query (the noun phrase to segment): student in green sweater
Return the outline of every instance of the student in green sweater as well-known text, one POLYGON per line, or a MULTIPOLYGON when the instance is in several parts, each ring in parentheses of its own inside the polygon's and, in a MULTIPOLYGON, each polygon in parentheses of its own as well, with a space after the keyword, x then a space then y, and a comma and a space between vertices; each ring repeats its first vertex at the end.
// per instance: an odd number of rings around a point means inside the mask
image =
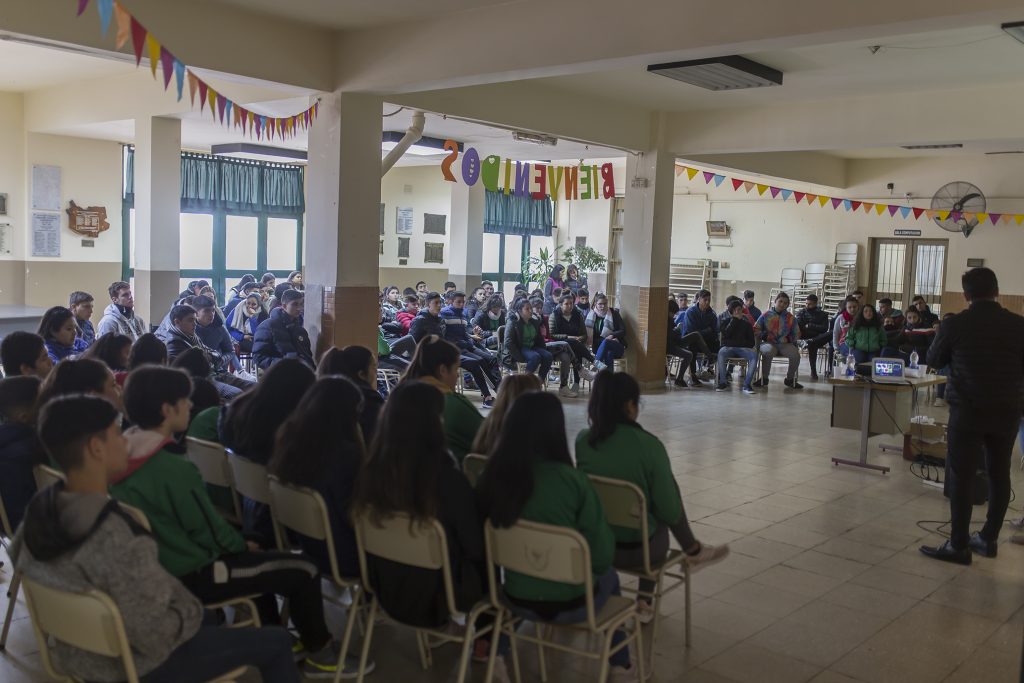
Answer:
MULTIPOLYGON (((130 373, 124 391, 124 405, 134 427, 125 432, 129 450, 128 467, 114 477, 109 490, 113 497, 144 511, 157 541, 159 562, 203 602, 216 602, 255 594, 263 596, 256 600, 263 624, 279 623, 275 594, 288 598, 293 623, 300 636, 302 649, 297 652, 305 655, 304 674, 311 678, 333 678, 338 669, 339 647, 326 627, 318 568, 309 558, 291 553, 261 551, 221 518, 210 500, 197 467, 184 457, 184 449, 175 442, 174 435, 188 429, 192 383, 187 375, 180 370, 148 365, 130 373)), ((358 667, 354 657, 346 661, 345 671, 358 667)))
MULTIPOLYGON (((729 552, 728 545, 713 546, 699 542, 691 530, 665 447, 656 436, 644 430, 636 421, 639 411, 640 386, 631 375, 603 370, 596 376, 588 408, 589 428, 581 430, 576 440, 576 458, 578 469, 587 474, 630 482, 643 491, 648 506, 648 528, 652 534, 649 543, 652 564, 662 560, 668 555, 670 531, 687 555, 691 569, 703 567, 723 559, 729 552)), ((633 568, 643 565, 642 539, 636 531, 612 526, 616 542, 614 565, 618 567, 633 568)), ((638 605, 641 621, 647 623, 653 620, 654 612, 649 599, 639 598, 638 605)), ((640 580, 640 592, 650 594, 655 588, 655 582, 640 580)))
MULTIPOLYGON (((594 608, 600 610, 611 596, 621 594, 618 576, 612 565, 615 540, 600 501, 587 476, 574 467, 567 443, 565 421, 561 403, 553 393, 531 392, 518 397, 507 414, 502 431, 478 483, 477 496, 481 511, 498 528, 508 527, 522 520, 570 528, 581 533, 589 544, 594 582, 594 608)), ((547 581, 506 571, 504 588, 518 615, 528 620, 552 623, 577 623, 586 619, 584 586, 547 581)), ((610 657, 611 669, 609 681, 631 681, 637 678, 626 647, 610 657)), ((625 635, 616 631, 612 645, 620 643, 625 635)))
POLYGON ((428 335, 421 340, 402 380, 420 380, 437 388, 444 396, 444 426, 449 449, 460 464, 470 450, 484 418, 473 404, 462 394, 455 391, 460 370, 460 353, 457 347, 435 335, 428 335))
POLYGON ((866 303, 859 310, 851 323, 845 342, 858 363, 869 362, 879 354, 881 350, 887 343, 887 336, 883 327, 882 322, 872 305, 866 303))

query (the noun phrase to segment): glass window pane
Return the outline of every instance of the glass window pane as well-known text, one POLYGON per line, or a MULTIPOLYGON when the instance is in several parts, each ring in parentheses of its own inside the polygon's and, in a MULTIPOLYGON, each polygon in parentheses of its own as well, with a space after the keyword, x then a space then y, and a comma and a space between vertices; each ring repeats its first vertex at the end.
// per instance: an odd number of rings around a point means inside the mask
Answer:
POLYGON ((135 265, 135 251, 137 247, 136 236, 136 213, 134 208, 129 209, 129 267, 134 269, 135 265))
POLYGON ((523 237, 516 235, 505 235, 504 273, 520 273, 522 264, 522 255, 523 237))
POLYGON ((291 271, 298 267, 296 261, 298 226, 296 219, 269 218, 267 228, 267 264, 268 270, 284 270, 291 271))
POLYGON ((201 269, 212 270, 213 230, 213 216, 209 214, 200 214, 182 213, 180 217, 180 269, 201 269))
POLYGON ((227 215, 226 222, 225 268, 229 270, 244 270, 251 273, 256 270, 257 262, 258 218, 250 217, 227 215))
POLYGON ((499 268, 499 259, 500 235, 496 234, 486 233, 483 236, 482 261, 482 268, 483 272, 498 272, 499 268))

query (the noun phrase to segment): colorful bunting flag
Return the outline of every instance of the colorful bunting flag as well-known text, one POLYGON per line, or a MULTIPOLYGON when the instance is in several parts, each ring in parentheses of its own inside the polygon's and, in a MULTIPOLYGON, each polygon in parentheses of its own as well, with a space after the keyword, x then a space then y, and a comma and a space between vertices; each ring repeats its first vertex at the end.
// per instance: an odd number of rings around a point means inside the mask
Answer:
POLYGON ((817 199, 817 195, 807 193, 806 197, 807 205, 811 205, 817 199))
POLYGON ((713 179, 716 187, 720 186, 723 181, 725 180, 725 176, 723 175, 718 175, 716 174, 713 179))
POLYGON ((121 6, 119 2, 114 2, 114 15, 117 26, 117 30, 115 44, 118 50, 122 49, 129 39, 131 35, 131 25, 132 19, 130 14, 121 6))
MULTIPOLYGON (((793 191, 786 189, 781 190, 781 194, 783 198, 783 201, 786 201, 794 194, 793 191)), ((795 194, 800 194, 799 192, 795 194)), ((797 201, 799 204, 799 199, 797 201)))
POLYGON ((181 101, 183 94, 183 87, 185 71, 185 67, 184 63, 176 59, 175 58, 173 66, 176 80, 177 97, 177 101, 181 101))
POLYGON ((849 212, 850 208, 848 200, 844 200, 837 198, 832 198, 831 201, 833 210, 836 210, 840 204, 844 204, 844 209, 849 212))
POLYGON ((743 184, 744 190, 748 193, 755 187, 754 183, 749 181, 745 181, 743 184))
POLYGON ((733 188, 734 191, 738 190, 743 184, 744 184, 742 180, 734 178, 731 181, 733 188))
POLYGON ((899 208, 902 218, 907 219, 911 211, 911 207, 904 206, 899 208))
POLYGON ((795 198, 795 202, 798 204, 803 200, 806 195, 804 194, 806 193, 798 192, 794 192, 793 195, 795 198))
POLYGON ((915 219, 919 219, 920 217, 925 211, 924 209, 914 207, 916 208, 912 208, 912 211, 915 219))
POLYGON ((101 25, 101 32, 104 37, 108 33, 113 11, 113 0, 97 0, 97 7, 101 25))
POLYGON ((756 185, 759 196, 760 195, 762 195, 768 190, 768 186, 760 184, 756 185))
POLYGON ((131 20, 131 35, 136 62, 137 67, 140 65, 143 51, 147 34, 146 30, 132 15, 131 20))
MULTIPOLYGON (((818 199, 819 204, 822 208, 829 202, 830 198, 826 196, 819 196, 818 199)), ((835 205, 833 205, 833 208, 835 208, 835 205)), ((832 200, 833 202, 836 200, 832 200)))
POLYGON ((780 192, 780 188, 778 188, 773 186, 769 188, 772 196, 772 198, 777 198, 780 192))
POLYGON ((83 14, 89 3, 89 0, 78 0, 78 7, 77 16, 81 16, 83 14))
POLYGON ((703 172, 703 175, 705 183, 708 184, 710 183, 715 174, 711 172, 703 172))
POLYGON ((854 211, 854 212, 858 210, 862 204, 862 202, 858 201, 849 201, 850 206, 850 210, 854 211))
POLYGON ((162 69, 163 81, 165 91, 168 87, 173 73, 175 59, 173 55, 163 47, 160 48, 160 60, 162 69))
POLYGON ((686 172, 689 180, 693 180, 698 171, 694 168, 687 168, 686 172))

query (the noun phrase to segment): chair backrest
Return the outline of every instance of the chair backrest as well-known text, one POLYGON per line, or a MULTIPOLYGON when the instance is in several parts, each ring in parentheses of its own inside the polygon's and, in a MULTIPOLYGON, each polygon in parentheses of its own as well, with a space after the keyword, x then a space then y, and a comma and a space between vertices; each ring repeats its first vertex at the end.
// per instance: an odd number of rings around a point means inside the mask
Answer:
POLYGON ((151 525, 144 511, 134 506, 119 501, 119 506, 126 512, 141 526, 147 531, 152 531, 151 525))
POLYGON ((594 617, 593 586, 589 545, 584 537, 575 530, 564 527, 543 524, 521 520, 509 528, 496 529, 488 519, 485 525, 485 541, 491 602, 496 607, 503 607, 496 571, 496 567, 534 578, 576 585, 583 584, 587 611, 587 622, 591 629, 596 630, 594 617))
POLYGON ((589 479, 601 501, 607 520, 610 525, 638 532, 642 541, 645 572, 650 573, 649 531, 646 499, 642 489, 630 482, 593 475, 589 475, 589 479))
POLYGON ((65 475, 60 471, 46 465, 40 464, 34 466, 33 471, 33 475, 38 489, 44 489, 60 481, 65 480, 65 475))
POLYGON ((138 678, 121 615, 116 605, 110 597, 98 591, 89 591, 85 593, 74 593, 44 586, 23 575, 23 587, 29 612, 45 666, 51 673, 55 673, 49 657, 48 636, 78 649, 104 656, 122 659, 128 682, 136 683, 138 678))
POLYGON ((11 527, 9 519, 7 515, 2 496, 0 496, 0 537, 9 539, 14 537, 14 531, 11 527))
POLYGON ((233 488, 233 478, 227 461, 225 448, 221 444, 192 437, 186 437, 187 458, 197 466, 205 483, 228 488, 233 488))
POLYGON ((394 562, 418 568, 442 571, 447 604, 450 614, 459 614, 455 598, 446 534, 442 525, 436 519, 423 523, 413 521, 407 514, 397 513, 381 520, 373 520, 366 513, 357 513, 352 516, 356 535, 361 573, 369 591, 375 591, 370 581, 366 555, 371 555, 394 562))
POLYGON ((474 453, 471 453, 466 455, 462 463, 463 472, 474 489, 488 461, 488 456, 474 453))
POLYGON ((227 456, 228 465, 231 471, 235 489, 240 494, 258 503, 269 505, 271 501, 268 483, 268 475, 266 466, 248 459, 228 449, 227 456))
POLYGON ((287 535, 281 531, 281 527, 326 544, 332 577, 337 583, 346 583, 338 568, 331 524, 327 507, 321 495, 315 490, 285 483, 272 474, 267 477, 272 520, 279 545, 287 542, 287 535))

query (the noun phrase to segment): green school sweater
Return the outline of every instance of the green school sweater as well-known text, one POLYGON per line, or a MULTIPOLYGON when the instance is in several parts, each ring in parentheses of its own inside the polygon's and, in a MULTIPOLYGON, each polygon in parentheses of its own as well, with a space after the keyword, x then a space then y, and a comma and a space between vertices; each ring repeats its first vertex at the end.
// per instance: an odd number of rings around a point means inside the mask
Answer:
POLYGON ((462 394, 451 391, 445 394, 444 424, 449 448, 461 465, 466 455, 470 452, 477 433, 484 419, 473 403, 462 394))
POLYGON ((887 337, 883 328, 879 327, 851 327, 846 335, 845 342, 850 349, 855 349, 867 352, 878 352, 887 342, 887 337))
MULTIPOLYGON (((611 435, 594 447, 587 442, 591 430, 583 429, 578 435, 576 441, 576 457, 577 467, 586 474, 626 481, 638 486, 644 492, 648 508, 648 532, 653 535, 658 524, 671 525, 679 521, 682 514, 681 496, 665 448, 658 438, 634 424, 619 424, 611 435)), ((642 540, 640 531, 612 526, 617 543, 636 543, 642 540)))
POLYGON ((157 540, 160 564, 173 576, 180 577, 204 567, 223 555, 245 551, 247 547, 242 535, 222 518, 210 500, 198 469, 181 454, 174 453, 164 448, 153 455, 136 471, 109 488, 114 498, 139 508, 146 514, 157 540))
MULTIPOLYGON (((523 509, 520 519, 541 523, 566 527, 579 531, 587 540, 591 555, 591 567, 595 582, 611 567, 614 551, 614 536, 606 521, 601 503, 586 475, 568 465, 548 461, 535 464, 533 493, 523 509)), ((583 584, 573 585, 533 578, 509 571, 505 579, 505 588, 510 595, 521 600, 540 601, 567 601, 579 598, 584 592, 583 584)))

